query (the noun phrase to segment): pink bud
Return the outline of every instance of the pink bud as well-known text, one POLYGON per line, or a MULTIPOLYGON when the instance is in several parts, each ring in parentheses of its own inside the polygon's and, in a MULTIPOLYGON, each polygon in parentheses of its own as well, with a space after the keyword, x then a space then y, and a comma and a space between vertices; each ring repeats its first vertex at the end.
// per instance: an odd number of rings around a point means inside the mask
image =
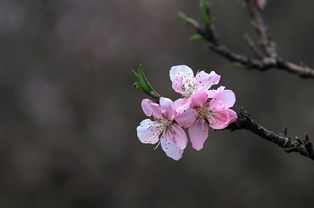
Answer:
POLYGON ((264 9, 266 5, 266 0, 256 0, 256 2, 258 6, 260 9, 264 9))

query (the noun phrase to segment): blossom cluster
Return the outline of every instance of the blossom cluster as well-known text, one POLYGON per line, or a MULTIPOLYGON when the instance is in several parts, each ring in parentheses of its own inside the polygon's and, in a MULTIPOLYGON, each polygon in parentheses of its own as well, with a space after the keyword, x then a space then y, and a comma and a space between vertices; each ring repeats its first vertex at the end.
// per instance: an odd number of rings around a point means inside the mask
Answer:
POLYGON ((170 70, 170 77, 174 91, 184 96, 173 102, 170 98, 161 97, 158 104, 149 99, 143 99, 141 105, 146 116, 152 117, 152 119, 144 119, 137 128, 137 136, 142 143, 149 144, 160 144, 167 156, 175 160, 179 160, 182 156, 183 152, 186 147, 188 142, 188 138, 183 128, 187 128, 192 147, 196 150, 201 150, 208 136, 209 128, 214 129, 223 129, 236 120, 237 116, 236 112, 230 109, 234 104, 236 99, 233 91, 226 89, 222 86, 216 89, 209 89, 214 85, 218 84, 220 80, 220 76, 213 71, 209 73, 201 71, 194 76, 192 69, 185 65, 173 66, 170 70))

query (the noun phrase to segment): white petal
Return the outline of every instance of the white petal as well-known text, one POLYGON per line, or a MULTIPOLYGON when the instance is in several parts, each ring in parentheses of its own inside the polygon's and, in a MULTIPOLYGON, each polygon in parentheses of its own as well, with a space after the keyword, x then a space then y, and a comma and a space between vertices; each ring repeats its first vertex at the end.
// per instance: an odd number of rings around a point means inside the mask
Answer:
POLYGON ((192 69, 189 67, 185 65, 179 65, 171 67, 169 75, 170 75, 171 82, 172 81, 174 81, 177 76, 182 76, 188 79, 192 79, 194 77, 194 73, 192 69))
POLYGON ((137 135, 140 141, 145 144, 155 144, 159 141, 159 137, 162 131, 162 124, 156 121, 153 121, 149 119, 144 119, 137 128, 137 135))
POLYGON ((162 148, 168 157, 169 157, 175 160, 179 160, 182 156, 183 152, 173 141, 171 133, 168 131, 162 135, 161 140, 161 144, 162 148))
POLYGON ((181 95, 192 94, 190 93, 194 90, 192 88, 191 90, 191 85, 194 87, 193 79, 194 75, 192 69, 185 65, 177 65, 179 66, 174 66, 170 69, 170 73, 169 73, 171 81, 172 81, 172 88, 178 93, 183 94, 181 95))

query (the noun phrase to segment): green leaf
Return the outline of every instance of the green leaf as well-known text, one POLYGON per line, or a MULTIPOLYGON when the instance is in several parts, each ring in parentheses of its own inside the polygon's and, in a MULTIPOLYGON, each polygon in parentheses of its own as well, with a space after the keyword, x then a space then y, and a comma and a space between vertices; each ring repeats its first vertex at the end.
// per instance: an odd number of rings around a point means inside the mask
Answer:
POLYGON ((210 5, 207 0, 200 0, 200 4, 199 6, 200 10, 200 14, 202 18, 203 21, 207 27, 211 26, 213 22, 212 18, 210 18, 210 5))
POLYGON ((258 26, 256 22, 252 20, 251 19, 250 23, 252 27, 257 28, 258 26))
POLYGON ((235 63, 232 63, 225 65, 225 68, 234 68, 235 69, 240 68, 244 68, 244 65, 238 62, 233 62, 235 63))
POLYGON ((138 81, 134 83, 133 86, 140 91, 145 93, 151 97, 158 102, 160 95, 156 92, 148 81, 144 73, 143 66, 144 65, 140 64, 136 73, 136 71, 132 69, 132 71, 134 74, 137 80, 138 81))
POLYGON ((179 17, 189 24, 195 25, 196 23, 197 22, 193 19, 189 17, 184 13, 182 12, 178 12, 179 17))
POLYGON ((238 2, 244 6, 246 5, 246 1, 244 0, 238 0, 238 2))
POLYGON ((194 34, 194 35, 189 38, 189 39, 194 41, 195 40, 200 40, 204 38, 199 34, 194 34))

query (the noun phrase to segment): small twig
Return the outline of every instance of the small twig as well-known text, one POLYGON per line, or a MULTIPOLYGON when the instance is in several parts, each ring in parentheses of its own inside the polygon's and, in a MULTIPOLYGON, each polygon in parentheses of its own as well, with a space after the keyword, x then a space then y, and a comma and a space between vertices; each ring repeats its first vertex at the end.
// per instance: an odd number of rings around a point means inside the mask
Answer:
POLYGON ((277 57, 276 47, 274 42, 272 42, 268 31, 268 28, 262 16, 261 11, 256 3, 256 0, 246 0, 246 6, 251 17, 255 28, 255 30, 259 38, 259 43, 264 53, 269 57, 273 57, 273 58, 277 57))
MULTIPOLYGON (((198 22, 192 19, 189 19, 194 21, 187 22, 195 29, 195 31, 199 34, 209 43, 209 48, 221 56, 224 57, 230 61, 240 63, 245 66, 249 69, 256 69, 261 71, 265 71, 271 69, 278 69, 286 71, 292 73, 296 74, 304 78, 314 78, 314 69, 307 67, 307 66, 295 64, 285 60, 278 56, 276 50, 275 43, 271 41, 266 24, 263 19, 261 15, 261 11, 257 8, 255 0, 246 0, 249 13, 255 24, 255 29, 258 35, 259 39, 260 46, 265 55, 260 54, 258 55, 262 57, 251 58, 247 56, 237 53, 231 50, 221 42, 217 34, 214 24, 207 26, 202 27, 198 22)), ((252 43, 248 43, 253 47, 252 43)), ((256 51, 254 48, 254 54, 256 51)))
POLYGON ((247 34, 245 34, 244 37, 249 47, 252 51, 254 53, 255 57, 260 59, 264 58, 264 56, 257 47, 251 37, 247 34))
POLYGON ((284 149, 286 153, 296 152, 304 156, 314 160, 313 144, 309 140, 308 134, 305 134, 304 140, 297 137, 293 138, 287 136, 287 129, 285 128, 282 133, 275 133, 267 129, 260 124, 253 120, 247 112, 242 109, 238 113, 238 119, 233 123, 226 128, 231 131, 232 131, 245 129, 263 138, 268 141, 276 144, 280 147, 284 149))

